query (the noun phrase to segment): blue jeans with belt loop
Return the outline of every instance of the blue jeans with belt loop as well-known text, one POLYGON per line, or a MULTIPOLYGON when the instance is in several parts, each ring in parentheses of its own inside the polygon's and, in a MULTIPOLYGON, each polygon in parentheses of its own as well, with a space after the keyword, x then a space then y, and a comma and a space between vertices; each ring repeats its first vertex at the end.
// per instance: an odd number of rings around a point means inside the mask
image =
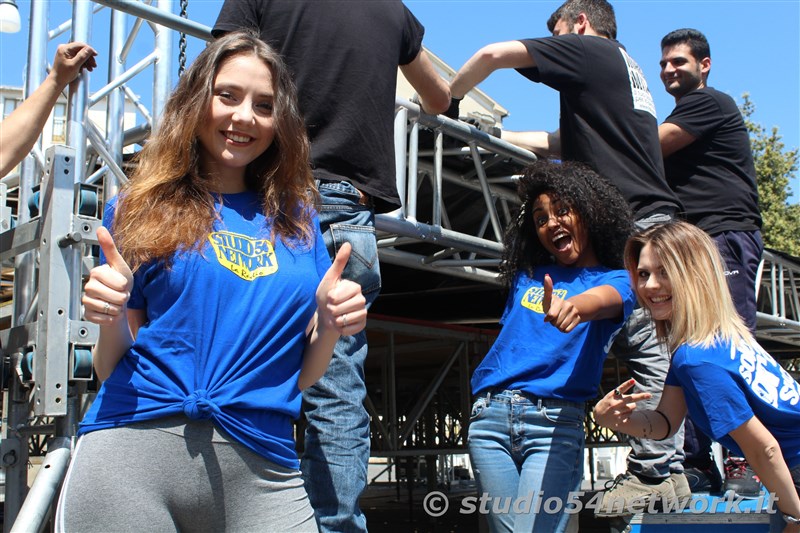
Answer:
POLYGON ((488 512, 487 519, 492 532, 564 532, 572 514, 563 512, 569 507, 570 496, 577 497, 583 473, 585 404, 563 400, 531 397, 515 389, 498 392, 481 394, 473 404, 469 429, 469 451, 479 490, 479 499, 488 502, 479 508, 479 512, 488 512))
MULTIPOLYGON (((366 519, 358 505, 358 500, 367 483, 367 470, 370 452, 369 417, 363 403, 366 396, 364 365, 367 354, 366 332, 341 337, 335 347, 331 362, 324 376, 315 385, 303 391, 304 409, 308 424, 305 435, 305 447, 301 462, 301 469, 307 491, 321 531, 352 532, 367 532, 366 519)), ((317 183, 321 198, 318 210, 320 224, 328 251, 332 259, 345 241, 352 245, 351 256, 342 277, 359 283, 369 306, 379 294, 381 284, 373 209, 363 201, 361 193, 348 181, 322 181, 317 183)))

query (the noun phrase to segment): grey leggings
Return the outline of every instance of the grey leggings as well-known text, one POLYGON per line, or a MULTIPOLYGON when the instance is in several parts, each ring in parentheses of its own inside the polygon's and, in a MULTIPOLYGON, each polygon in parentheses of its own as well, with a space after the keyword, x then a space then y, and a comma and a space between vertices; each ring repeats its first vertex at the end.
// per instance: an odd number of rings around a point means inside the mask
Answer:
POLYGON ((181 416, 88 433, 78 441, 59 500, 55 530, 59 532, 97 532, 258 531, 317 532, 317 526, 299 471, 274 464, 218 432, 210 421, 195 422, 181 416))

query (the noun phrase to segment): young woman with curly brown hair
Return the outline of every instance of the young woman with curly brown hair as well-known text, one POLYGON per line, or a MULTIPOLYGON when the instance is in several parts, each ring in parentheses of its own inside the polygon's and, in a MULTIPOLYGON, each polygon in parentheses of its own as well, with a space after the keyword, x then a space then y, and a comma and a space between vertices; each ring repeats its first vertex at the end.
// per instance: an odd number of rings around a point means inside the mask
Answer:
POLYGON ((632 228, 630 209, 616 188, 587 167, 573 162, 560 164, 539 162, 529 168, 519 182, 518 192, 523 204, 515 223, 508 228, 502 272, 510 293, 497 340, 474 373, 471 384, 475 397, 469 429, 469 450, 480 491, 491 499, 488 517, 491 531, 565 531, 570 515, 563 512, 571 492, 579 490, 583 467, 585 402, 596 395, 604 362, 612 340, 632 311, 635 301, 622 261, 624 243, 632 228))

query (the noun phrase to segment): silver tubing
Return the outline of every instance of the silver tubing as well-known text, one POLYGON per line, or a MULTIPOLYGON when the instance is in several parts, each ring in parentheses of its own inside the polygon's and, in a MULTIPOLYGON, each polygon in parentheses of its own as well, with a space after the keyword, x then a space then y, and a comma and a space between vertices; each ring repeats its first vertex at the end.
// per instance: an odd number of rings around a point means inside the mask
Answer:
MULTIPOLYGON (((79 183, 84 180, 86 173, 86 144, 87 138, 84 125, 87 121, 89 104, 88 91, 88 85, 89 74, 86 70, 79 75, 79 82, 76 87, 70 89, 69 96, 68 123, 68 145, 76 149, 75 173, 74 175, 75 183, 79 183)), ((87 43, 91 42, 91 24, 92 20, 91 13, 92 3, 88 0, 73 0, 73 20, 71 40, 87 43)))
MULTIPOLYGON (((158 121, 167 100, 172 87, 172 41, 170 32, 167 27, 160 26, 156 28, 155 43, 156 49, 159 54, 158 60, 155 65, 153 80, 153 96, 152 111, 155 122, 154 127, 157 127, 158 121)), ((158 0, 157 6, 162 13, 171 14, 172 0, 158 0)))
POLYGON ((65 477, 71 454, 71 443, 69 438, 63 437, 55 437, 49 443, 47 453, 27 497, 16 518, 10 531, 14 533, 24 533, 41 531, 48 517, 50 509, 58 492, 58 488, 65 477))
POLYGON ((166 27, 206 41, 212 40, 210 28, 206 26, 173 14, 171 10, 171 1, 166 2, 159 0, 157 9, 140 2, 133 0, 95 0, 95 2, 146 20, 153 22, 166 27))
MULTIPOLYGON (((3 530, 8 532, 22 505, 27 491, 27 473, 28 451, 27 440, 15 430, 26 424, 28 416, 28 392, 19 379, 12 375, 3 398, 3 420, 0 444, 0 464, 5 470, 5 496, 3 530)), ((47 13, 49 1, 31 2, 25 97, 29 96, 43 81, 47 60, 46 56, 47 38, 47 13)), ((37 255, 33 251, 16 255, 13 303, 12 326, 22 326, 34 289, 34 263, 37 255)), ((32 158, 26 157, 21 164, 18 209, 18 228, 31 219, 27 204, 33 195, 32 187, 40 180, 32 158)), ((22 356, 21 352, 9 353, 11 360, 11 368, 15 368, 22 356)), ((37 140, 37 146, 41 147, 41 140, 37 140)))
MULTIPOLYGON (((104 157, 105 161, 104 167, 108 167, 116 177, 116 181, 106 180, 104 190, 105 199, 111 198, 118 192, 119 184, 125 183, 127 179, 121 169, 123 157, 124 123, 124 111, 125 95, 121 88, 122 83, 110 92, 107 104, 106 130, 109 155, 104 157)), ((108 73, 109 85, 121 78, 125 70, 125 61, 123 53, 125 44, 126 14, 119 11, 113 10, 111 14, 111 25, 109 39, 109 47, 111 51, 108 58, 109 64, 108 73)), ((84 181, 90 182, 91 176, 84 181)))
MULTIPOLYGON (((484 198, 495 235, 497 241, 502 241, 503 234, 498 215, 496 210, 495 201, 491 194, 488 183, 484 167, 481 165, 475 165, 478 179, 484 198)), ((481 156, 475 143, 471 142, 469 146, 474 160, 479 161, 481 156)))
POLYGON ((160 59, 160 55, 156 50, 138 62, 130 69, 126 71, 120 72, 115 68, 116 77, 110 81, 106 86, 100 89, 91 96, 90 102, 90 106, 95 104, 130 80, 138 74, 145 70, 149 65, 157 63, 160 59))
POLYGON ((407 122, 407 110, 401 107, 396 109, 394 121, 394 132, 395 166, 396 186, 401 203, 401 210, 407 214, 407 209, 406 184, 403 178, 406 174, 406 170, 408 161, 407 156, 406 126, 407 122))

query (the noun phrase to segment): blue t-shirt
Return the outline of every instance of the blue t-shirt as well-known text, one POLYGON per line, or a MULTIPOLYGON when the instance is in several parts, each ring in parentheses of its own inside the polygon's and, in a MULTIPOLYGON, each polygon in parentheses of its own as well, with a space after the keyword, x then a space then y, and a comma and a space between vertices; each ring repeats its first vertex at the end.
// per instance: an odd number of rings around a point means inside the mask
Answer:
POLYGON ((533 277, 520 272, 515 278, 501 323, 503 327, 496 341, 474 373, 471 382, 474 394, 495 390, 520 390, 533 396, 583 402, 596 396, 604 362, 614 338, 634 308, 635 300, 628 274, 623 270, 612 270, 605 267, 569 268, 547 265, 535 269, 533 277), (545 321, 542 307, 543 279, 548 272, 554 283, 554 295, 564 300, 598 286, 610 285, 622 296, 624 313, 619 318, 598 320, 581 323, 569 333, 563 333, 545 321))
POLYGON ((728 434, 754 416, 769 430, 778 442, 787 463, 791 468, 800 465, 800 385, 760 346, 755 342, 734 347, 728 342, 718 342, 708 348, 683 344, 675 351, 665 384, 682 387, 691 420, 705 433, 736 453, 743 456, 742 450, 728 434))
MULTIPOLYGON (((160 263, 145 264, 135 272, 129 308, 146 310, 146 321, 137 334, 136 340, 101 387, 98 396, 80 426, 81 433, 184 413, 192 419, 210 419, 232 438, 271 461, 290 468, 299 468, 293 435, 293 420, 298 417, 302 399, 297 383, 306 341, 305 330, 316 309, 315 290, 331 263, 315 216, 316 235, 312 244, 289 247, 279 238, 270 242, 270 229, 256 193, 247 192, 224 196, 216 205, 219 216, 201 252, 178 252, 169 271, 160 263)), ((103 221, 110 226, 114 212, 111 205, 103 221)))

